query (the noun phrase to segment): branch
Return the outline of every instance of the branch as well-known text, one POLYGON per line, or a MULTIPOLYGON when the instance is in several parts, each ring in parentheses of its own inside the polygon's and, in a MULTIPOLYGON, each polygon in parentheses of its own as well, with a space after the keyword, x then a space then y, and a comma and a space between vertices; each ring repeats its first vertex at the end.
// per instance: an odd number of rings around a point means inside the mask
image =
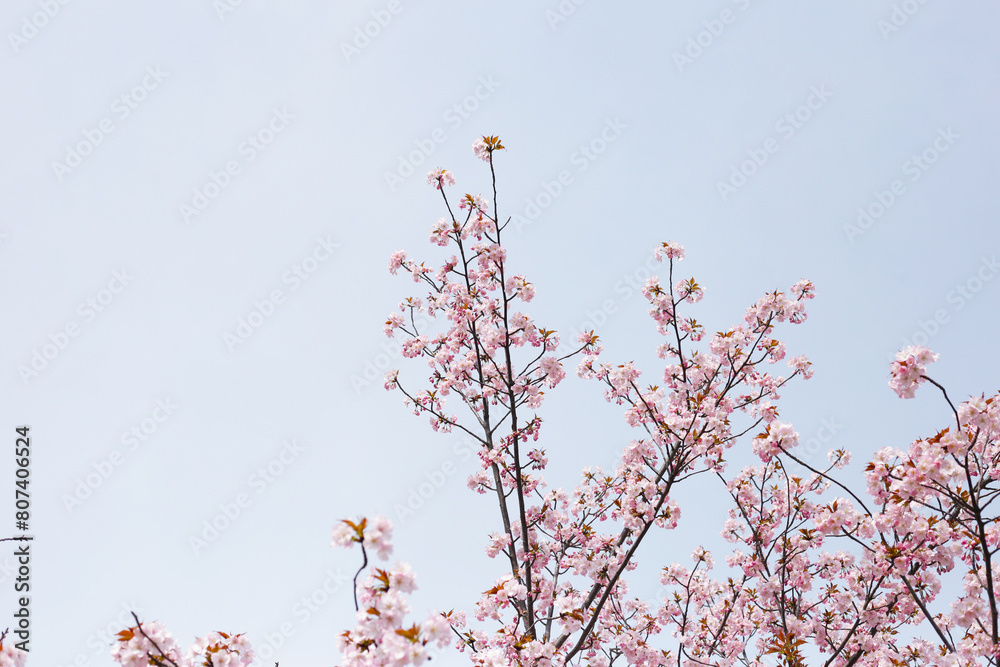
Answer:
POLYGON ((147 655, 150 661, 156 661, 152 664, 159 666, 165 665, 160 658, 167 660, 174 667, 179 667, 176 662, 169 658, 166 654, 156 643, 153 639, 148 636, 142 628, 142 625, 134 611, 131 613, 137 624, 137 628, 139 632, 146 640, 150 642, 159 653, 159 657, 147 655))

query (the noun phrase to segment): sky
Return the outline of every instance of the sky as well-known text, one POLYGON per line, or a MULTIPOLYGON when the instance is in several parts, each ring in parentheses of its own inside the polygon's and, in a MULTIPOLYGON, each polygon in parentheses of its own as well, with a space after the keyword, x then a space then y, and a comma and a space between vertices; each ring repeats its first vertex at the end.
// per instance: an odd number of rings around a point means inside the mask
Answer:
MULTIPOLYGON (((783 330, 790 352, 811 358, 816 377, 785 390, 781 418, 793 423, 813 461, 835 446, 855 453, 845 479, 858 481, 866 457, 946 427, 951 411, 929 387, 904 402, 887 387, 889 360, 905 344, 926 344, 942 355, 931 373, 957 399, 997 391, 1000 362, 994 348, 1000 290, 996 204, 1000 127, 997 123, 1000 7, 993 3, 916 0, 620 3, 583 0, 450 3, 432 0, 278 4, 244 0, 156 3, 9 0, 0 11, 0 156, 0 301, 0 434, 11 446, 0 464, 0 485, 14 486, 16 427, 30 431, 30 666, 110 666, 110 637, 138 616, 166 623, 183 647, 212 629, 247 633, 268 666, 337 665, 334 637, 354 624, 350 585, 361 556, 328 546, 335 521, 380 513, 395 521, 395 557, 411 563, 421 586, 412 599, 416 619, 432 609, 468 609, 501 572, 484 554, 487 534, 498 526, 495 508, 464 485, 477 466, 473 447, 459 436, 436 434, 380 385, 389 367, 419 385, 427 367, 402 358, 381 327, 400 299, 417 294, 410 279, 387 273, 389 255, 398 248, 432 265, 446 258, 427 233, 445 210, 425 173, 440 166, 456 174, 455 196, 489 191, 489 170, 470 150, 479 135, 499 135, 507 149, 496 157, 499 214, 514 220, 505 242, 511 267, 534 283, 537 294, 528 311, 540 325, 565 333, 596 329, 610 363, 634 360, 651 383, 659 376, 658 336, 636 287, 656 271, 652 249, 672 239, 688 249, 681 271, 706 289, 691 313, 711 331, 733 327, 758 296, 808 277, 817 287, 805 324, 783 330)), ((610 466, 634 434, 596 383, 569 374, 542 406, 551 485, 572 488, 586 465, 610 466)), ((687 559, 697 543, 718 547, 726 498, 708 483, 681 491, 682 526, 640 552, 635 588, 655 600, 658 567, 687 559)), ((13 623, 17 605, 15 545, 0 547, 0 628, 13 623)), ((7 492, 3 532, 15 535, 13 492, 7 492)))

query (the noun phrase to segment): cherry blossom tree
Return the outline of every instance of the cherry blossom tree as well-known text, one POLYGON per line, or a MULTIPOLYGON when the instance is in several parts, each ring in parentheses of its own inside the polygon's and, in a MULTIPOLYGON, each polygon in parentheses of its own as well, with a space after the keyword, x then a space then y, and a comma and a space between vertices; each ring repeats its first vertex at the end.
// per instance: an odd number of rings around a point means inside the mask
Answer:
POLYGON ((724 452, 753 429, 766 425, 766 435, 755 440, 762 454, 777 452, 794 432, 776 419, 779 391, 794 375, 810 376, 809 363, 803 356, 790 359, 791 375, 784 378, 765 369, 785 357, 785 344, 775 337, 776 325, 805 321, 805 301, 813 296, 811 283, 802 280, 788 291, 768 293, 750 308, 741 324, 712 336, 705 351, 689 349, 704 338, 703 325, 679 312, 682 304, 699 302, 704 291, 694 279, 674 279, 685 249, 675 243, 662 243, 655 256, 666 263, 668 279, 650 278, 643 291, 658 330, 665 340, 657 352, 667 363, 659 385, 640 386, 635 365, 601 363, 599 338, 591 332, 580 335, 577 349, 558 357, 559 334, 540 327, 518 308, 535 294, 530 281, 509 271, 501 238, 506 225, 497 213, 493 155, 504 148, 497 137, 482 137, 473 150, 490 165, 493 182, 492 208, 480 196, 464 195, 457 215, 444 193, 455 180, 445 169, 432 172, 427 180, 441 191, 448 214, 432 228, 431 241, 457 251, 437 271, 395 252, 389 271, 404 270, 430 290, 426 298, 408 297, 386 323, 387 335, 404 335, 403 356, 425 358, 432 369, 427 389, 411 390, 394 370, 387 375, 386 388, 400 390, 415 414, 427 414, 434 430, 462 430, 479 442, 481 467, 469 477, 469 488, 494 497, 499 510, 499 530, 491 535, 487 555, 504 560, 510 570, 485 592, 476 607, 476 619, 500 624, 493 632, 453 625, 475 664, 610 664, 623 658, 632 665, 655 665, 674 661, 677 656, 649 641, 671 623, 671 608, 656 609, 629 592, 626 573, 638 567, 637 551, 651 530, 675 529, 682 512, 673 499, 677 485, 699 475, 721 475, 725 469, 724 452), (607 400, 625 407, 625 420, 642 434, 625 448, 616 470, 587 469, 573 493, 547 488, 541 474, 548 462, 546 450, 529 445, 539 439, 544 388, 553 388, 565 377, 564 360, 579 355, 578 375, 603 383, 607 400), (416 324, 427 317, 447 322, 438 333, 422 332, 416 324), (449 398, 464 406, 462 418, 445 410, 449 398))
MULTIPOLYGON (((337 639, 345 667, 401 667, 425 663, 431 647, 452 643, 477 666, 632 665, 806 665, 836 666, 997 665, 1000 658, 995 555, 1000 547, 1000 514, 993 505, 1000 476, 1000 395, 974 397, 956 406, 925 369, 939 357, 925 348, 903 349, 890 368, 890 386, 901 398, 913 398, 919 385, 929 382, 940 390, 955 424, 902 450, 885 448, 865 468, 867 500, 832 475, 850 463, 850 452, 835 449, 822 467, 797 454, 798 433, 779 418, 780 393, 793 378, 813 375, 805 356, 787 357, 778 327, 803 322, 814 287, 808 280, 762 295, 735 325, 710 335, 687 311, 705 295, 697 280, 678 276, 685 248, 667 241, 655 251, 667 278, 650 277, 642 291, 662 342, 656 350, 664 365, 652 384, 643 384, 633 363, 604 362, 599 337, 586 331, 567 350, 556 331, 541 327, 524 311, 536 292, 529 278, 510 270, 502 237, 509 222, 499 214, 494 157, 504 147, 497 136, 477 139, 473 151, 490 166, 492 199, 466 193, 455 205, 447 196, 456 179, 444 168, 428 174, 448 213, 431 228, 430 241, 452 252, 436 269, 397 250, 390 259, 389 271, 408 274, 425 294, 405 298, 385 322, 386 335, 401 337, 403 357, 424 360, 430 370, 425 382, 391 370, 384 383, 438 432, 464 432, 478 443, 479 464, 467 484, 497 507, 496 529, 487 537, 486 555, 501 562, 504 574, 489 585, 470 611, 432 612, 423 622, 406 624, 415 577, 406 563, 369 569, 369 550, 384 560, 391 554, 391 524, 382 517, 340 521, 333 530, 333 547, 361 547, 362 564, 355 579, 356 626, 337 639), (576 489, 549 488, 543 476, 550 450, 539 444, 544 399, 565 377, 570 358, 579 377, 598 382, 638 435, 624 447, 615 469, 586 468, 576 489), (699 545, 687 565, 652 563, 669 594, 653 603, 630 592, 629 582, 651 533, 675 529, 682 516, 676 498, 680 484, 719 485, 732 501, 721 535, 733 545, 722 579, 713 578, 715 556, 699 545), (726 457, 742 443, 760 462, 732 471, 726 457), (949 577, 961 583, 961 594, 948 596, 949 577), (783 360, 790 372, 776 374, 783 360)), ((254 659, 244 636, 215 633, 197 641, 185 656, 159 623, 137 624, 122 632, 112 655, 124 666, 246 666, 254 659)))

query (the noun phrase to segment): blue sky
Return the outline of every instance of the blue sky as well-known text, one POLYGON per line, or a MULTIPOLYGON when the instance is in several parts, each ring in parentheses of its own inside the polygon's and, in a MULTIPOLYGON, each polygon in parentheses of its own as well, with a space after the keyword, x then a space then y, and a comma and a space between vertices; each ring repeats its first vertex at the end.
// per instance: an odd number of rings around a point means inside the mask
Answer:
MULTIPOLYGON (((341 518, 379 512, 396 521, 396 556, 411 562, 420 579, 414 609, 469 607, 500 571, 482 554, 494 509, 464 486, 475 464, 468 442, 434 433, 380 386, 388 366, 416 379, 424 369, 399 358, 380 333, 383 320, 414 284, 385 271, 389 253, 401 248, 430 263, 444 257, 426 236, 444 209, 424 174, 439 165, 455 172, 457 192, 487 192, 489 173, 470 151, 476 136, 496 133, 508 148, 497 159, 501 216, 519 216, 507 240, 510 262, 537 286, 530 313, 547 328, 568 332, 596 326, 611 362, 635 360, 651 380, 657 376, 657 334, 633 285, 644 281, 653 247, 668 239, 687 246, 683 270, 707 290, 693 313, 711 330, 727 329, 762 293, 809 277, 818 288, 806 324, 786 331, 790 353, 810 356, 816 376, 785 391, 783 413, 807 441, 855 451, 854 479, 867 455, 946 426, 950 412, 931 390, 901 402, 887 386, 888 359, 905 342, 925 342, 942 355, 932 372, 957 398, 995 390, 1000 363, 993 349, 1000 292, 997 233, 999 10, 993 3, 896 1, 813 3, 750 0, 626 4, 583 0, 465 4, 407 0, 349 3, 175 2, 162 5, 11 0, 0 13, 2 89, 0 271, 3 306, 0 427, 32 426, 32 665, 111 665, 102 636, 118 632, 126 608, 166 623, 184 646, 208 630, 244 631, 285 665, 330 665, 334 636, 353 623, 349 585, 357 555, 329 549, 330 527, 341 518), (204 525, 229 523, 213 540, 204 525)), ((571 486, 584 465, 611 465, 632 434, 597 385, 570 376, 543 406, 552 485, 571 486)), ((725 508, 717 488, 693 488, 680 531, 640 556, 650 597, 659 566, 688 557, 696 542, 715 545, 725 508)), ((14 609, 11 549, 0 553, 0 619, 14 609)), ((13 485, 14 462, 7 458, 0 473, 13 485)))

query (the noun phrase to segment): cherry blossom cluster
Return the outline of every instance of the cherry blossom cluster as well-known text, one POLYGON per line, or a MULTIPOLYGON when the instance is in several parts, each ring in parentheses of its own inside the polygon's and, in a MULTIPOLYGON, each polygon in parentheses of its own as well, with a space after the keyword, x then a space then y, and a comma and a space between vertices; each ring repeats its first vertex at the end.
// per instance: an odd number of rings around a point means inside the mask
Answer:
POLYGON ((455 185, 455 180, 453 174, 447 170, 439 168, 428 173, 427 180, 428 184, 435 186, 439 191, 445 185, 455 185))
POLYGON ((374 549, 380 559, 386 560, 392 552, 391 538, 392 534, 392 526, 390 520, 377 514, 370 523, 366 518, 355 524, 349 520, 344 520, 335 525, 332 536, 331 546, 335 547, 350 548, 356 543, 361 544, 363 549, 374 549))
MULTIPOLYGON (((891 563, 893 577, 907 589, 923 622, 930 626, 932 640, 912 645, 921 657, 944 654, 950 664, 980 664, 975 661, 988 656, 988 664, 996 665, 1000 656, 1000 572, 994 558, 1000 548, 1000 509, 994 505, 1000 490, 1000 395, 973 397, 954 407, 943 388, 942 392, 954 415, 954 425, 924 439, 918 439, 905 451, 889 448, 878 451, 866 470, 868 491, 879 507, 874 522, 880 532, 893 535, 883 549, 883 558, 891 563), (951 572, 957 567, 962 576, 963 592, 936 615, 930 611, 941 590, 940 574, 951 572)), ((899 361, 918 367, 938 359, 938 355, 922 348, 901 351, 892 370, 893 377, 918 375, 939 387, 920 367, 919 371, 898 368, 899 361)))
MULTIPOLYGON (((452 624, 463 625, 465 620, 459 615, 453 616, 433 613, 422 623, 404 627, 404 619, 411 609, 406 596, 416 589, 415 577, 408 564, 398 562, 388 569, 374 568, 356 590, 357 624, 353 630, 346 631, 338 637, 337 644, 343 655, 342 667, 403 667, 422 664, 429 658, 428 649, 434 645, 441 648, 447 645, 451 636, 452 624)), ((370 520, 362 519, 357 523, 347 520, 340 522, 333 530, 333 546, 350 548, 355 544, 361 544, 364 562, 359 573, 367 566, 367 548, 374 548, 380 559, 385 560, 392 553, 391 535, 392 523, 379 515, 370 520)))
POLYGON ((28 652, 16 647, 13 640, 7 638, 8 630, 4 630, 0 637, 0 667, 25 667, 28 652))
POLYGON ((254 661, 254 653, 247 638, 243 634, 232 635, 222 632, 212 632, 205 636, 197 638, 182 658, 179 644, 162 624, 154 621, 142 623, 136 618, 136 625, 120 632, 111 652, 113 659, 124 667, 248 667, 254 661))
POLYGON ((902 398, 913 398, 915 394, 915 388, 926 380, 926 366, 938 360, 939 356, 925 347, 910 346, 898 352, 895 360, 891 365, 890 381, 888 385, 902 398))
MULTIPOLYGON (((800 478, 789 471, 780 455, 772 455, 760 465, 745 468, 726 483, 734 503, 722 537, 739 546, 725 560, 737 573, 723 582, 708 576, 714 564, 711 554, 700 549, 692 555, 696 567, 689 569, 676 563, 664 569, 660 580, 675 590, 659 610, 658 618, 678 640, 679 652, 689 660, 728 663, 746 660, 761 665, 769 654, 777 654, 783 665, 804 664, 804 647, 809 643, 831 664, 889 664, 900 655, 895 638, 898 628, 913 616, 904 592, 891 585, 885 571, 866 556, 859 558, 849 550, 820 551, 826 541, 846 535, 869 541, 875 533, 871 521, 841 498, 825 504, 820 497, 831 486, 826 476, 838 461, 826 469, 800 478)), ((797 439, 784 428, 779 447, 784 455, 795 446, 797 439)))

